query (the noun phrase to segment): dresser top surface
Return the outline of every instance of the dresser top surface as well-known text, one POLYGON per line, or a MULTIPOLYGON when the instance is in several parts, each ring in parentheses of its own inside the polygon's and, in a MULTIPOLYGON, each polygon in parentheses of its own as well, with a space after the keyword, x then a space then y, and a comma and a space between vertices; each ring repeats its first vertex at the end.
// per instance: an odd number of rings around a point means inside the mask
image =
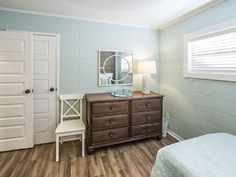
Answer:
POLYGON ((86 98, 89 102, 106 101, 115 101, 124 100, 137 99, 154 98, 159 98, 163 97, 163 95, 156 93, 152 92, 149 94, 144 94, 141 92, 134 92, 132 96, 130 97, 115 97, 110 94, 112 93, 100 93, 88 94, 87 93, 86 98))

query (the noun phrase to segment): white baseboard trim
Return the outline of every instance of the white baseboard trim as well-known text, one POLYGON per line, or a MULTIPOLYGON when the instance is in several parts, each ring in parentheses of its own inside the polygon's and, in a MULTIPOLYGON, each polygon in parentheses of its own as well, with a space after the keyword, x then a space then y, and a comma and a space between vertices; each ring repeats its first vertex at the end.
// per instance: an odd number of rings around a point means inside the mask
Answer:
POLYGON ((183 141, 184 139, 183 138, 172 131, 168 129, 167 132, 167 133, 179 141, 183 141))

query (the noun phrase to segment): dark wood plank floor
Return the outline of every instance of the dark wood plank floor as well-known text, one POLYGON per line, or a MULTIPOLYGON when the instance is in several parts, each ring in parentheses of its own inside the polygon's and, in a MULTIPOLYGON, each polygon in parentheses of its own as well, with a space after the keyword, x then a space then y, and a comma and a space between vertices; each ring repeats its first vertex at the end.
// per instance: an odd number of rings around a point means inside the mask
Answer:
POLYGON ((78 141, 68 142, 64 143, 61 147, 61 158, 59 163, 55 162, 55 143, 46 144, 42 145, 38 145, 31 149, 7 152, 0 153, 0 177, 149 177, 152 169, 157 151, 166 145, 176 142, 177 141, 169 136, 159 141, 152 139, 124 144, 96 150, 94 154, 88 155, 84 158, 81 157, 80 144, 78 141))

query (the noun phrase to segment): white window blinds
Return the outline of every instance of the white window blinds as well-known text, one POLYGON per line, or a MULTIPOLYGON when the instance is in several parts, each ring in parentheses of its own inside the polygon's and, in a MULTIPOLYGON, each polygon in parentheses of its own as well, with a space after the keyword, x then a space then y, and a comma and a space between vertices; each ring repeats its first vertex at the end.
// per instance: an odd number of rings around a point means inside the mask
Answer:
POLYGON ((206 73, 216 73, 220 74, 221 73, 225 73, 236 74, 236 32, 231 32, 229 33, 198 40, 194 41, 188 43, 188 57, 191 58, 191 71, 195 72, 206 73))
POLYGON ((213 29, 215 30, 210 29, 206 29, 199 32, 195 32, 189 35, 189 34, 185 36, 185 62, 184 69, 185 69, 184 73, 185 77, 200 78, 206 79, 223 80, 236 81, 236 27, 225 27, 225 25, 223 29, 221 25, 221 28, 213 29))

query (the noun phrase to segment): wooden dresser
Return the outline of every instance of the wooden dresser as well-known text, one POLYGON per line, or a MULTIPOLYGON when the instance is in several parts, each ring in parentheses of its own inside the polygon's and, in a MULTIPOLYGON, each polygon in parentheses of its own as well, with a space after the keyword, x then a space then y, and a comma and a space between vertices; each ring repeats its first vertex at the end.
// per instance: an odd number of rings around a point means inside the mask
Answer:
POLYGON ((162 133, 162 109, 163 95, 152 93, 148 95, 144 95, 140 92, 135 92, 132 97, 125 98, 115 97, 111 96, 110 93, 86 94, 87 108, 87 144, 88 152, 92 153, 96 147, 97 148, 131 141, 154 137, 161 139, 162 133))

